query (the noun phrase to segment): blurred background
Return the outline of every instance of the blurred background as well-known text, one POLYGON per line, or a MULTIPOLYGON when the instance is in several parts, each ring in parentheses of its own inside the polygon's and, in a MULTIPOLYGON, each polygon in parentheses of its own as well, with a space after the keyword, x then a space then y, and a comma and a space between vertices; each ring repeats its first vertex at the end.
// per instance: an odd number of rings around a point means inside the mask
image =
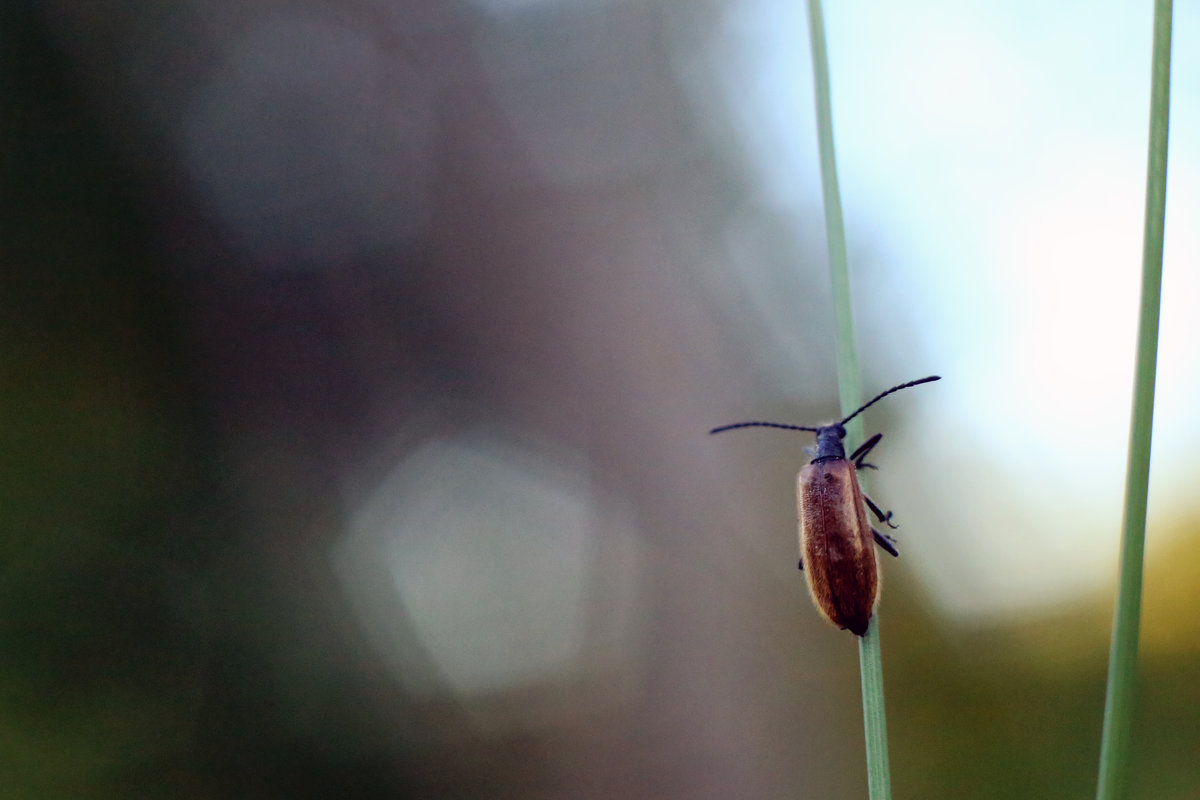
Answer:
MULTIPOLYGON (((533 0, 102 3, 21 0, 0 5, 0 193, 0 525, 1 772, 6 798, 354 798, 858 798, 866 793, 855 639, 819 620, 797 571, 794 482, 811 437, 761 429, 707 437, 709 427, 752 418, 813 425, 839 415, 804 4, 745 0, 533 0)), ((1120 523, 1139 281, 1152 4, 1012 3, 990 8, 921 1, 896 7, 831 4, 827 11, 835 122, 866 395, 933 372, 945 380, 897 394, 868 412, 866 431, 883 431, 871 493, 901 524, 880 607, 897 797, 1074 798, 1093 794, 1120 523)), ((1200 797, 1200 628, 1196 513, 1198 352, 1200 18, 1194 5, 1177 8, 1165 279, 1133 796, 1200 797)))

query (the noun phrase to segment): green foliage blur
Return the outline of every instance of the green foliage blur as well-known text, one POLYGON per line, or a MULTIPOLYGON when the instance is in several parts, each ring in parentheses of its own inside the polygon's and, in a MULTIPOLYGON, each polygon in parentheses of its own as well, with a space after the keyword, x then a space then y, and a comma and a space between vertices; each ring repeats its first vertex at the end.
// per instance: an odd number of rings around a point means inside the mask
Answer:
MULTIPOLYGON (((207 423, 183 353, 179 316, 155 255, 147 210, 135 200, 135 182, 101 134, 69 65, 29 5, 11 2, 0 7, 0 84, 6 107, 0 132, 2 268, 0 272, 0 792, 6 799, 380 796, 378 765, 359 751, 350 759, 328 755, 329 742, 306 741, 279 702, 280 659, 294 664, 264 637, 262 620, 280 612, 253 579, 255 556, 240 546, 227 499, 219 485, 207 423)), ((336 691, 319 676, 302 685, 307 705, 326 714, 329 735, 340 736, 347 712, 321 698, 336 691)))
MULTIPOLYGON (((1097 597, 1071 608, 964 631, 935 621, 935 616, 904 599, 920 595, 920 588, 899 577, 891 583, 883 638, 894 783, 903 796, 985 798, 1071 798, 1090 795, 1096 777, 1105 685, 1111 598, 1097 597)), ((1179 614, 1197 600, 1194 583, 1177 581, 1179 571, 1196 568, 1193 527, 1188 525, 1175 537, 1176 549, 1148 562, 1137 715, 1129 785, 1131 796, 1179 799, 1194 797, 1200 774, 1194 755, 1200 748, 1200 685, 1197 681, 1197 624, 1179 614), (1161 587, 1180 587, 1169 593, 1161 587)))

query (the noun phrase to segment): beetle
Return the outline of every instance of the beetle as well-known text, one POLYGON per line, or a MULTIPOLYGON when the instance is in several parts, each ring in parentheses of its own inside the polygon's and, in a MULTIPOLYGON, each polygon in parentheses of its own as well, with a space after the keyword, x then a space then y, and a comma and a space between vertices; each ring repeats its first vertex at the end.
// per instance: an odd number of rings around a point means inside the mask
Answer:
POLYGON ((815 457, 799 471, 797 494, 801 559, 800 568, 805 574, 810 593, 817 608, 830 623, 864 637, 878 600, 880 583, 873 542, 894 557, 899 555, 893 539, 871 527, 866 514, 866 508, 882 523, 893 529, 892 512, 885 513, 861 491, 856 473, 859 469, 876 469, 864 460, 883 437, 877 432, 846 457, 843 441, 846 435, 845 424, 881 399, 900 390, 939 380, 941 376, 931 376, 898 385, 880 394, 837 423, 815 427, 756 421, 736 423, 711 429, 710 434, 751 427, 767 427, 816 433, 816 449, 808 451, 815 457))

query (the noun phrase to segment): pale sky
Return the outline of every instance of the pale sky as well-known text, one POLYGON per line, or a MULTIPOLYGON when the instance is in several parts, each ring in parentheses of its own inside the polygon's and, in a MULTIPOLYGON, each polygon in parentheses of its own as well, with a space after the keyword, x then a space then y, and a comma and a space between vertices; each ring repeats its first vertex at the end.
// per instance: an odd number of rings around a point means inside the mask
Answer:
MULTIPOLYGON (((832 79, 836 146, 853 273, 856 252, 877 261, 872 285, 855 289, 908 303, 928 362, 948 378, 922 412, 929 418, 920 430, 941 465, 963 464, 977 478, 945 516, 970 532, 954 546, 913 544, 915 567, 950 613, 985 613, 1052 602, 1064 594, 1103 588, 1113 577, 1122 500, 1140 273, 1148 119, 1151 3, 917 3, 827 3, 825 10, 832 79), (972 562, 965 575, 938 562, 941 556, 972 562)), ((1187 506, 1197 474, 1200 337, 1197 327, 1200 199, 1197 195, 1200 14, 1183 3, 1175 12, 1166 253, 1151 501, 1151 558, 1155 514, 1187 506)), ((765 194, 780 208, 805 215, 820 201, 805 4, 747 0, 731 7, 720 47, 731 59, 743 138, 757 162, 765 194)))

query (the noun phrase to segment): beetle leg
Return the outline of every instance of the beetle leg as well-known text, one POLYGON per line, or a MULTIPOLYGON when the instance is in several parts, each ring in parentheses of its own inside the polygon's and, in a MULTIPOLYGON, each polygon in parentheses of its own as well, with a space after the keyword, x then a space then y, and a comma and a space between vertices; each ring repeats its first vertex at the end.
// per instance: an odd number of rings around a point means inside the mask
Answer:
POLYGON ((876 543, 883 549, 894 557, 898 557, 899 554, 892 542, 891 537, 887 536, 872 528, 872 533, 876 543))
POLYGON ((803 561, 801 558, 798 563, 798 568, 799 570, 803 571, 803 561))
POLYGON ((879 442, 882 438, 882 433, 877 433, 862 444, 850 455, 849 460, 854 462, 856 468, 860 469, 865 468, 870 468, 875 469, 874 465, 865 464, 864 460, 869 453, 879 442))
POLYGON ((897 529, 899 526, 892 523, 891 520, 893 512, 889 511, 885 514, 881 510, 868 496, 862 495, 866 504, 880 522, 887 524, 891 529, 897 529))

